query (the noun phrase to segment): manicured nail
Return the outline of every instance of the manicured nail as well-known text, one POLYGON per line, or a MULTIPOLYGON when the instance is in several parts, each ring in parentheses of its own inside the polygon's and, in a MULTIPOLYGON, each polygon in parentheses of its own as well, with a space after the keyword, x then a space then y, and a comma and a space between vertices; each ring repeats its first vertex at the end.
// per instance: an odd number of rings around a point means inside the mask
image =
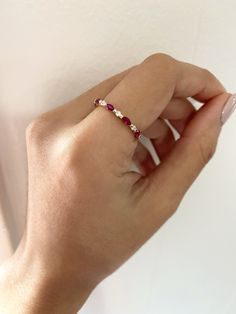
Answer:
POLYGON ((229 118, 232 114, 236 108, 236 94, 232 94, 229 98, 224 107, 221 115, 221 119, 222 125, 225 124, 225 123, 229 118))

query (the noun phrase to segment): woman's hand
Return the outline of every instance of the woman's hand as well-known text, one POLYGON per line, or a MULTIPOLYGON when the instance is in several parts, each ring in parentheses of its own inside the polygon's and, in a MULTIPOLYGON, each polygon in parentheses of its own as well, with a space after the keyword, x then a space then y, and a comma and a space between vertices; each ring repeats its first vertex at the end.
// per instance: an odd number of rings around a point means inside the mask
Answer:
POLYGON ((141 247, 175 212, 184 195, 202 169, 214 154, 222 125, 221 120, 225 120, 228 113, 221 117, 224 105, 230 96, 218 80, 208 71, 187 63, 180 62, 164 54, 154 54, 147 58, 142 63, 106 80, 67 104, 43 114, 30 124, 26 133, 29 171, 28 206, 27 222, 24 235, 18 249, 10 261, 6 264, 2 282, 14 282, 14 288, 8 284, 5 290, 10 296, 12 290, 11 306, 21 305, 22 313, 76 313, 96 285, 113 272, 141 247), (124 114, 131 118, 132 122, 151 140, 162 162, 157 167, 145 147, 135 139, 129 128, 107 110, 100 107, 94 108, 93 102, 95 98, 104 98, 124 114), (191 97, 206 104, 197 112, 186 97, 191 97), (168 119, 182 137, 176 142, 171 130, 164 119, 168 119), (140 170, 140 174, 129 169, 134 160, 140 170))

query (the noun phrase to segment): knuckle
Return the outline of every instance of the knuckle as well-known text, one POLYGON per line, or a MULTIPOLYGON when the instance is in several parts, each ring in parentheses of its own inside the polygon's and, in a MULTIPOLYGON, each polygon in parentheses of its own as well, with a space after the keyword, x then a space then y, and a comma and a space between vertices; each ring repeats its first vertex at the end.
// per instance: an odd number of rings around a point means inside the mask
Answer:
POLYGON ((208 82, 210 81, 213 85, 214 83, 214 85, 216 89, 218 94, 223 93, 221 92, 225 92, 225 88, 218 79, 211 71, 206 68, 202 68, 202 75, 207 83, 208 82))
POLYGON ((152 54, 145 59, 144 62, 159 63, 164 64, 162 63, 167 64, 172 64, 174 59, 169 55, 164 53, 156 53, 152 54))
POLYGON ((215 78, 212 72, 206 68, 202 68, 202 72, 203 76, 206 80, 209 80, 209 77, 211 79, 215 79, 215 78))
POLYGON ((60 160, 64 160, 65 164, 68 169, 73 169, 76 167, 82 168, 89 162, 89 158, 90 152, 93 149, 90 145, 91 142, 87 130, 85 129, 81 131, 77 129, 76 131, 72 130, 71 129, 70 133, 60 138, 61 144, 57 146, 59 146, 61 150, 59 154, 58 153, 60 160))
POLYGON ((214 75, 210 72, 211 71, 206 68, 202 68, 203 75, 204 74, 205 74, 205 76, 209 77, 207 76, 212 76, 214 75))
POLYGON ((47 121, 44 115, 41 115, 30 122, 26 129, 26 138, 27 142, 29 142, 42 139, 46 128, 46 125, 47 121))
POLYGON ((168 74, 167 75, 169 79, 174 80, 176 76, 178 66, 177 68, 177 65, 176 60, 169 55, 164 53, 155 53, 146 58, 143 63, 147 65, 149 70, 154 71, 158 71, 159 75, 161 73, 164 75, 168 74))

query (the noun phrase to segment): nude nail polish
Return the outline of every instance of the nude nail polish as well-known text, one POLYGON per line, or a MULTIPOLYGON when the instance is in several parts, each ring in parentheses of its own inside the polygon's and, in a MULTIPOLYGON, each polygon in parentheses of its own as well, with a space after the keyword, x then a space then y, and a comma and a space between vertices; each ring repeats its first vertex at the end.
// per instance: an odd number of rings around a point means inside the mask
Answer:
POLYGON ((224 107, 221 115, 221 122, 223 126, 225 123, 229 118, 232 114, 236 108, 236 94, 232 94, 229 98, 224 107))

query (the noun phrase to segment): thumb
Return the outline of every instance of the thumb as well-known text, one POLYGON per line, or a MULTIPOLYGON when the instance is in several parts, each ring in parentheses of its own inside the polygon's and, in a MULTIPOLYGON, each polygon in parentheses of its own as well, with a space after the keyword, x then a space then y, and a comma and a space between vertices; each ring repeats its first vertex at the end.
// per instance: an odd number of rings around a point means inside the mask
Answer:
POLYGON ((175 211, 186 192, 204 167, 213 156, 217 146, 217 141, 223 124, 236 107, 236 94, 232 95, 227 93, 223 93, 211 99, 199 110, 186 128, 180 139, 176 143, 174 147, 168 156, 148 177, 149 184, 146 190, 149 201, 154 205, 153 208, 157 205, 152 203, 156 201, 159 207, 161 203, 166 208, 171 211, 175 211))

